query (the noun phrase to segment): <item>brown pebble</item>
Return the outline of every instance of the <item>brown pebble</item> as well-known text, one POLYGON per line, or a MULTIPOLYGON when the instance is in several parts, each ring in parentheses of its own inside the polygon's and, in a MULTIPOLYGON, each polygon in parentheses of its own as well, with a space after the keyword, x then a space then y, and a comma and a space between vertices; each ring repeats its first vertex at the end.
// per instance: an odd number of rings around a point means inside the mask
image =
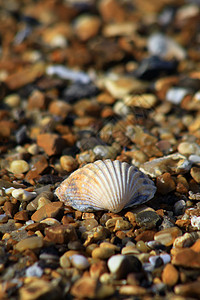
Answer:
POLYGON ((192 167, 190 171, 190 173, 194 180, 198 183, 200 183, 200 167, 192 167))
POLYGON ((180 266, 188 268, 200 268, 200 253, 198 253, 189 248, 184 248, 186 249, 182 249, 172 257, 172 263, 177 266, 180 266))
POLYGON ((179 277, 179 273, 175 267, 170 263, 166 265, 162 273, 162 279, 165 284, 169 286, 173 286, 177 284, 179 277))
POLYGON ((156 232, 151 230, 146 230, 142 232, 135 237, 136 242, 137 241, 141 241, 145 242, 150 241, 154 239, 154 236, 156 232))
POLYGON ((69 242, 69 241, 73 241, 78 239, 76 232, 73 226, 69 225, 59 225, 57 226, 52 226, 45 229, 45 234, 49 240, 55 243, 59 244, 63 244, 69 242))
POLYGON ((56 134, 45 133, 43 134, 39 134, 37 137, 37 145, 43 149, 46 153, 46 154, 50 156, 53 155, 60 154, 65 147, 66 145, 66 141, 58 135, 56 134))
POLYGON ((14 216, 14 220, 24 221, 24 222, 29 220, 28 213, 26 210, 24 210, 17 212, 14 216))
POLYGON ((98 247, 100 248, 95 248, 92 252, 92 257, 94 258, 103 259, 107 259, 113 255, 115 254, 115 253, 114 249, 108 248, 109 247, 102 248, 104 247, 98 247))
POLYGON ((198 279, 197 281, 184 284, 175 286, 175 290, 174 288, 175 294, 185 297, 188 297, 188 299, 192 297, 193 300, 193 296, 195 299, 199 299, 200 291, 200 283, 198 279))
POLYGON ((118 220, 120 219, 116 220, 115 226, 113 231, 115 232, 119 230, 127 230, 131 228, 131 225, 128 221, 124 220, 118 220))
POLYGON ((42 248, 43 244, 43 238, 38 236, 32 236, 34 237, 26 238, 20 241, 16 244, 15 249, 20 252, 25 251, 23 250, 29 249, 33 250, 34 249, 42 248))
POLYGON ((49 112, 53 115, 59 116, 63 118, 66 118, 69 113, 71 110, 71 106, 67 103, 66 102, 57 100, 58 101, 52 101, 49 106, 49 112))
POLYGON ((135 296, 141 296, 146 294, 147 292, 145 288, 138 286, 128 285, 124 285, 126 286, 121 286, 119 290, 119 293, 123 295, 132 296, 130 295, 135 296))
POLYGON ((28 110, 36 109, 40 110, 41 109, 46 109, 48 101, 47 98, 44 93, 38 90, 34 90, 31 94, 28 99, 28 110))
POLYGON ((60 157, 60 162, 62 169, 68 172, 72 172, 73 171, 78 167, 78 163, 77 162, 72 156, 64 155, 60 157))
POLYGON ((156 185, 157 187, 157 191, 163 195, 164 195, 172 191, 176 188, 176 185, 170 174, 171 173, 165 173, 162 175, 157 177, 156 185))
POLYGON ((107 265, 105 261, 99 261, 97 262, 92 264, 90 268, 90 274, 91 278, 98 279, 99 279, 101 275, 108 272, 108 270, 107 265))
POLYGON ((200 239, 199 239, 189 248, 198 253, 200 253, 200 239))
POLYGON ((166 246, 168 246, 172 245, 175 239, 182 234, 182 231, 177 227, 172 227, 165 229, 158 232, 154 235, 154 240, 158 241, 162 244, 166 246))
POLYGON ((64 204, 61 202, 53 202, 46 204, 39 209, 32 215, 31 219, 36 222, 39 222, 48 217, 49 218, 55 218, 59 216, 62 212, 64 204))

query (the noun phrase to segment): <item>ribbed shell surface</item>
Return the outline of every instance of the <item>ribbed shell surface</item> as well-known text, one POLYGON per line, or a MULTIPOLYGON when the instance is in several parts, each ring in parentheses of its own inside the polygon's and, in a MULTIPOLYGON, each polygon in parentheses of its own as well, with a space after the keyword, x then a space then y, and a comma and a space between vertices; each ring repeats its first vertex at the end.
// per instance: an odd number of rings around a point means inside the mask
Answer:
POLYGON ((145 202, 152 198, 156 192, 156 188, 152 180, 148 178, 148 176, 139 171, 136 167, 130 165, 125 162, 121 162, 117 160, 114 161, 108 160, 103 161, 99 160, 93 163, 88 164, 72 173, 67 179, 62 182, 55 192, 59 199, 67 204, 80 211, 107 210, 114 212, 118 212, 127 207, 140 204, 145 202))

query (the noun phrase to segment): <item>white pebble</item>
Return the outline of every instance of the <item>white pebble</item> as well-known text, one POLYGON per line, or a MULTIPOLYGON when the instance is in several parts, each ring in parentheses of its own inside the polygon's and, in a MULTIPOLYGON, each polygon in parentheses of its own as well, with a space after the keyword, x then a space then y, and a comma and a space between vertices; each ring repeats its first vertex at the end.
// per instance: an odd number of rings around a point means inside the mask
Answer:
POLYGON ((34 264, 28 268, 26 270, 26 275, 24 276, 29 277, 40 277, 44 274, 43 273, 42 267, 41 269, 38 265, 38 263, 36 263, 34 264))
POLYGON ((170 88, 167 93, 166 96, 166 100, 176 105, 180 104, 185 96, 188 94, 188 90, 184 88, 170 88))
POLYGON ((193 227, 197 227, 198 230, 200 230, 200 215, 199 217, 195 216, 194 215, 191 219, 191 224, 193 227))
POLYGON ((164 264, 166 264, 170 262, 171 260, 171 256, 169 254, 165 253, 161 254, 160 255, 161 259, 162 259, 164 264))
POLYGON ((10 187, 10 188, 5 189, 5 192, 7 195, 11 195, 14 189, 15 191, 15 188, 14 187, 10 187))
POLYGON ((89 263, 87 258, 85 256, 77 254, 75 254, 70 257, 70 258, 72 265, 78 269, 83 270, 87 269, 89 267, 89 263))
POLYGON ((32 199, 38 195, 34 192, 29 192, 21 188, 19 189, 14 189, 12 192, 12 196, 18 200, 21 201, 28 201, 32 199))
POLYGON ((120 255, 115 255, 109 258, 108 263, 108 267, 111 273, 116 273, 120 267, 125 257, 126 256, 122 255, 118 254, 120 255))

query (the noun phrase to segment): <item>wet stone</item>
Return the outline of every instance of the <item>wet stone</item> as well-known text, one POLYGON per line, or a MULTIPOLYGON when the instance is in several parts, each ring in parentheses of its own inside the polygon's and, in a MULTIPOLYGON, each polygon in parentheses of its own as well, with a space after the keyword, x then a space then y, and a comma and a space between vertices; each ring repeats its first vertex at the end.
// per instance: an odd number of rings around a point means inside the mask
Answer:
POLYGON ((68 243, 66 242, 77 240, 77 235, 74 227, 70 225, 57 225, 59 226, 54 226, 46 228, 45 230, 45 234, 47 238, 51 241, 55 243, 61 244, 68 243))
POLYGON ((173 227, 165 229, 164 229, 158 232, 154 235, 154 240, 159 242, 165 246, 169 246, 173 244, 174 240, 179 236, 182 235, 182 231, 177 227, 173 227))
POLYGON ((104 248, 102 247, 98 247, 100 248, 95 248, 92 252, 92 257, 94 258, 103 259, 107 259, 113 255, 115 254, 115 253, 114 249, 108 248, 109 247, 104 248))

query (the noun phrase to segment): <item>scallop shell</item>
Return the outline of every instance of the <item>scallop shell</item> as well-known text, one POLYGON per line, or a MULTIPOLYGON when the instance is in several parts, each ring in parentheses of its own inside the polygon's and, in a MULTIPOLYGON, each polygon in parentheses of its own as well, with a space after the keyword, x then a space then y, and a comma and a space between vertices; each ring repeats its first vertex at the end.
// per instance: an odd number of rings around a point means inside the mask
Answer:
POLYGON ((117 160, 114 161, 108 160, 103 161, 99 160, 93 163, 90 163, 72 173, 67 179, 62 182, 55 192, 59 199, 75 209, 85 212, 87 211, 102 210, 108 210, 116 213, 125 208, 143 203, 147 201, 153 197, 156 191, 156 188, 152 180, 148 178, 148 176, 144 174, 135 167, 130 165, 125 162, 121 162, 117 160))

